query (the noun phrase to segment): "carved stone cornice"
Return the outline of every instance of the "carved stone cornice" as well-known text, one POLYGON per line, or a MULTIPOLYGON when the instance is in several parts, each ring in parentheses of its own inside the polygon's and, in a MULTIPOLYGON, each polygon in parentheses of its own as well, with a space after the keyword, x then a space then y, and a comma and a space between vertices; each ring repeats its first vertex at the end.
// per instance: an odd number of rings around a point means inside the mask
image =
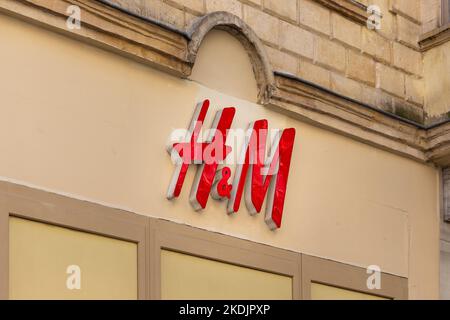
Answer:
POLYGON ((277 74, 276 79, 277 89, 270 101, 270 107, 281 110, 291 116, 299 119, 369 144, 421 161, 428 161, 425 152, 427 148, 427 134, 425 130, 412 123, 400 121, 396 116, 383 113, 376 109, 339 95, 302 80, 284 75, 277 74))
POLYGON ((426 51, 450 41, 450 23, 448 23, 448 24, 425 34, 420 38, 419 43, 420 46, 422 51, 426 51))
POLYGON ((427 148, 426 155, 428 160, 439 165, 443 167, 450 166, 450 122, 446 122, 442 124, 434 127, 427 130, 427 148))
POLYGON ((365 5, 357 1, 349 0, 315 0, 315 1, 332 10, 362 25, 366 25, 369 15, 367 12, 367 9, 365 5))
POLYGON ((185 77, 190 74, 191 67, 185 58, 188 41, 184 36, 157 25, 152 24, 126 14, 113 8, 91 0, 0 0, 0 11, 9 14, 14 15, 64 34, 69 35, 78 39, 113 51, 151 65, 157 68, 176 75, 185 77), (82 25, 81 29, 68 29, 65 24, 68 17, 67 8, 71 5, 76 5, 81 9, 82 25))
POLYGON ((215 27, 227 30, 241 41, 251 57, 259 88, 260 103, 274 110, 317 126, 397 154, 422 162, 432 162, 438 165, 450 165, 450 123, 444 122, 439 125, 425 126, 340 95, 311 83, 287 74, 278 73, 274 74, 266 56, 263 46, 246 24, 231 14, 224 12, 217 12, 203 18, 189 29, 189 35, 136 17, 97 1, 89 0, 0 0, 0 11, 64 34, 150 65, 175 76, 184 78, 190 76, 196 57, 196 51, 207 31, 215 27), (80 7, 82 19, 81 30, 66 28, 67 7, 74 4, 80 7))

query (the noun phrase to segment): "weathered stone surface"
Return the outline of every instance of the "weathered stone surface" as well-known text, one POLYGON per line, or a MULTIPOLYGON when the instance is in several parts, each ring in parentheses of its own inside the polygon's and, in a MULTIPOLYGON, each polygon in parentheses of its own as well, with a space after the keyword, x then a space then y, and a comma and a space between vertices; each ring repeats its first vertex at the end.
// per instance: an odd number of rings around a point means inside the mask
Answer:
POLYGON ((331 35, 331 17, 330 10, 312 1, 308 0, 300 0, 299 3, 300 19, 300 23, 306 26, 315 30, 323 33, 327 35, 331 35))
MULTIPOLYGON (((183 8, 187 8, 200 13, 204 13, 205 12, 204 8, 204 4, 203 0, 170 0, 167 2, 172 2, 178 5, 183 8)), ((209 2, 210 0, 206 1, 209 2)))
POLYGON ((241 18, 242 18, 242 3, 237 0, 210 0, 206 1, 206 10, 209 14, 209 12, 220 11, 225 11, 233 14, 241 18))
POLYGON ((298 58, 292 55, 274 48, 266 46, 265 48, 274 71, 284 71, 296 75, 298 72, 298 58))
POLYGON ((364 7, 360 5, 361 0, 358 2, 354 1, 342 0, 313 0, 323 6, 328 8, 337 14, 347 18, 351 20, 351 21, 360 25, 366 25, 367 20, 368 18, 368 14, 364 7))
POLYGON ((297 0, 282 0, 284 1, 276 0, 265 0, 264 3, 264 9, 268 11, 281 18, 284 18, 293 21, 297 21, 297 0))
POLYGON ((424 91, 425 91, 423 79, 418 79, 412 76, 406 76, 405 81, 405 91, 407 100, 415 103, 421 105, 423 105, 424 101, 424 91))
POLYGON ((346 63, 346 57, 345 48, 338 44, 326 39, 320 37, 316 37, 315 42, 315 55, 314 60, 324 65, 339 71, 344 72, 346 63))
POLYGON ((142 7, 141 11, 143 16, 150 17, 171 25, 175 26, 179 28, 184 28, 184 11, 180 9, 174 7, 160 0, 143 0, 142 7))
POLYGON ((441 0, 428 0, 426 1, 421 1, 421 14, 422 30, 422 34, 433 30, 439 27, 440 19, 440 10, 441 0))
POLYGON ((272 16, 259 10, 249 6, 244 6, 244 20, 256 33, 260 38, 266 41, 274 44, 278 44, 278 38, 279 20, 272 16))
POLYGON ((332 16, 332 36, 337 39, 349 45, 359 49, 361 48, 361 26, 337 14, 333 13, 332 16))
MULTIPOLYGON (((376 111, 315 87, 283 76, 276 76, 277 89, 270 103, 274 108, 278 108, 295 118, 311 120, 321 126, 336 130, 350 137, 356 137, 359 141, 368 142, 409 156, 415 159, 427 159, 423 151, 427 146, 427 132, 412 125, 401 122, 391 117, 387 117, 376 111), (324 117, 316 116, 323 113, 324 117), (348 126, 344 123, 351 124, 348 126), (318 97, 317 101, 314 97, 318 97)), ((435 138, 431 138, 430 143, 435 146, 438 142, 435 138)), ((445 128, 438 129, 445 132, 445 128)))
POLYGON ((331 87, 330 80, 330 71, 326 69, 319 66, 313 64, 305 60, 300 61, 299 71, 300 77, 306 80, 319 85, 328 89, 332 88, 331 87))
POLYGON ((384 92, 378 88, 374 88, 370 86, 363 85, 362 92, 362 102, 381 110, 393 113, 393 97, 388 94, 384 92))
POLYGON ((185 12, 185 29, 187 30, 201 18, 201 16, 199 16, 192 14, 188 12, 185 12))
POLYGON ((331 89, 336 92, 347 97, 349 97, 356 100, 361 101, 362 95, 362 87, 360 83, 351 79, 345 77, 331 72, 331 89))
POLYGON ((299 27, 283 21, 280 21, 281 24, 280 29, 280 46, 285 49, 305 57, 313 59, 314 51, 313 41, 314 37, 312 33, 299 27))
POLYGON ((390 42, 381 36, 376 32, 363 27, 362 34, 362 51, 372 56, 377 60, 387 62, 385 63, 390 63, 392 59, 391 58, 391 47, 390 42))
POLYGON ((398 43, 393 43, 393 64, 397 67, 407 71, 408 72, 418 75, 422 75, 423 71, 423 62, 421 53, 403 45, 398 43))
POLYGON ((417 123, 423 123, 424 117, 424 113, 423 109, 415 106, 403 100, 399 99, 395 99, 393 100, 394 104, 394 113, 399 116, 406 119, 413 121, 417 123))
POLYGON ((398 41, 411 46, 418 47, 419 36, 421 33, 421 26, 401 16, 397 16, 397 37, 398 41))
POLYGON ((263 0, 239 0, 243 3, 257 6, 261 7, 262 5, 263 0))
POLYGON ((380 63, 377 63, 377 87, 382 89, 390 93, 392 93, 400 97, 404 97, 405 93, 405 75, 397 70, 386 66, 380 63))
POLYGON ((374 86, 376 78, 375 73, 375 63, 373 59, 358 53, 352 50, 348 50, 347 53, 347 70, 346 70, 348 77, 353 78, 351 79, 359 80, 374 86))
POLYGON ((378 6, 382 14, 381 25, 381 29, 377 31, 384 36, 390 39, 395 39, 396 36, 395 31, 395 23, 396 15, 391 12, 390 9, 390 5, 389 0, 371 0, 371 4, 376 5, 378 6))
POLYGON ((392 8, 394 12, 400 13, 418 22, 420 22, 421 17, 420 6, 420 1, 414 0, 391 0, 392 8))

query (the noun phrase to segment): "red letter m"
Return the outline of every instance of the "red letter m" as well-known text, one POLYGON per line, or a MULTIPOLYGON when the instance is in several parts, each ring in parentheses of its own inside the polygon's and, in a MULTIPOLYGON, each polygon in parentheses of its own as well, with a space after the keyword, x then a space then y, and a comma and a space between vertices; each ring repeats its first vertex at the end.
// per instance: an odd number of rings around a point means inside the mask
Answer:
POLYGON ((243 192, 245 186, 245 200, 247 208, 252 215, 260 212, 265 197, 267 197, 265 220, 270 229, 280 228, 282 217, 285 197, 292 153, 295 137, 295 128, 290 128, 278 132, 270 149, 268 159, 264 161, 266 150, 266 143, 268 127, 267 120, 259 120, 249 125, 246 136, 246 140, 240 156, 239 162, 236 168, 231 197, 228 203, 228 213, 238 212, 243 192))

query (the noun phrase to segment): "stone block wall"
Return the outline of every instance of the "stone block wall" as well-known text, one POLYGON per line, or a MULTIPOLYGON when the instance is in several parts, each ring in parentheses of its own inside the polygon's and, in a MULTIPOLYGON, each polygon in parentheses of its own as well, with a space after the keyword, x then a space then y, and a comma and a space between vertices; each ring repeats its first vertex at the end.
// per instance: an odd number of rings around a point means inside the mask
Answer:
POLYGON ((366 26, 345 17, 336 11, 324 5, 322 1, 306 0, 108 0, 139 15, 153 18, 181 30, 186 30, 198 17, 214 11, 228 11, 242 18, 255 32, 265 45, 274 70, 289 73, 351 98, 397 114, 422 123, 424 116, 424 99, 423 56, 419 48, 418 42, 421 34, 436 27, 438 23, 440 0, 358 0, 365 6, 373 4, 380 7, 382 15, 380 30, 371 30, 366 26))

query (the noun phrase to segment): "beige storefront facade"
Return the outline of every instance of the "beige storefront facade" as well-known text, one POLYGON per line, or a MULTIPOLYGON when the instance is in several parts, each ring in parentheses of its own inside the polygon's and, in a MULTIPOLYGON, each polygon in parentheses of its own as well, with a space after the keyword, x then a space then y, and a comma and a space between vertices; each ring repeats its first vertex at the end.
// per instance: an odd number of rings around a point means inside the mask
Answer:
POLYGON ((263 299, 360 298, 439 299, 440 224, 442 184, 441 167, 447 163, 447 132, 444 124, 432 127, 373 108, 352 98, 274 69, 261 38, 237 16, 229 12, 212 13, 192 24, 189 33, 183 34, 96 1, 0 1, 1 77, 0 158, 1 298, 209 299, 263 299), (194 179, 195 167, 190 167, 180 197, 169 201, 165 196, 175 166, 165 148, 173 129, 187 128, 197 103, 209 98, 211 105, 204 126, 210 128, 215 112, 230 106, 237 108, 232 128, 243 129, 256 119, 268 119, 270 129, 295 128, 296 132, 281 229, 272 231, 265 225, 263 213, 251 217, 243 204, 237 214, 227 215, 226 202, 209 199, 207 208, 197 213, 189 204, 189 190, 194 179), (81 7, 81 29, 69 30, 66 26, 66 7, 71 4, 81 7), (368 266, 378 266, 382 272, 380 289, 367 288, 368 266), (70 265, 80 266, 82 288, 67 288, 70 265))

